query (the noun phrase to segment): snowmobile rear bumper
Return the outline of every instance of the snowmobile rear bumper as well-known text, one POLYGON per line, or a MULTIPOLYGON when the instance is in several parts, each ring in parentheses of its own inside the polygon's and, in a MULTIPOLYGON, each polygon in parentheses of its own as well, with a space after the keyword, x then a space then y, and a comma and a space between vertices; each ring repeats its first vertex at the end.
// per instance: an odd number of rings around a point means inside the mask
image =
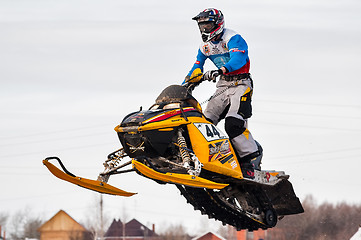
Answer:
POLYGON ((221 189, 229 185, 230 184, 223 184, 214 182, 197 176, 185 174, 173 173, 168 172, 166 173, 160 173, 135 160, 132 160, 133 167, 141 173, 147 177, 169 183, 173 183, 178 184, 194 187, 200 188, 217 189, 221 189))
POLYGON ((124 196, 128 197, 133 195, 137 193, 135 193, 127 192, 110 185, 104 182, 96 180, 92 180, 80 177, 78 177, 68 171, 64 166, 58 157, 49 157, 44 160, 43 159, 43 164, 47 167, 52 174, 60 179, 94 191, 101 193, 109 194, 114 195, 124 196), (57 160, 64 171, 62 171, 51 163, 48 161, 51 160, 53 159, 57 160))

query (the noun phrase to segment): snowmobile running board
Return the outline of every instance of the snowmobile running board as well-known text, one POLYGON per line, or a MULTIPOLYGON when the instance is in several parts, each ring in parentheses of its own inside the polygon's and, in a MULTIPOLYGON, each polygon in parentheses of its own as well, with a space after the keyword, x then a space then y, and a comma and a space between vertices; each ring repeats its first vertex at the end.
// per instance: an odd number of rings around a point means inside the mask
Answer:
POLYGON ((80 177, 78 177, 68 171, 64 166, 61 161, 58 157, 49 157, 43 160, 43 164, 47 167, 52 174, 62 180, 69 182, 87 189, 102 193, 114 195, 124 196, 128 197, 133 195, 137 193, 135 193, 127 192, 110 185, 104 182, 96 180, 92 180, 80 177), (58 161, 63 170, 64 171, 62 171, 51 163, 48 161, 53 159, 58 161))
POLYGON ((159 180, 165 182, 179 184, 194 187, 200 188, 217 189, 222 189, 230 184, 224 184, 218 183, 199 177, 193 175, 174 173, 160 173, 135 160, 132 160, 133 167, 135 168, 144 175, 150 178, 159 180))

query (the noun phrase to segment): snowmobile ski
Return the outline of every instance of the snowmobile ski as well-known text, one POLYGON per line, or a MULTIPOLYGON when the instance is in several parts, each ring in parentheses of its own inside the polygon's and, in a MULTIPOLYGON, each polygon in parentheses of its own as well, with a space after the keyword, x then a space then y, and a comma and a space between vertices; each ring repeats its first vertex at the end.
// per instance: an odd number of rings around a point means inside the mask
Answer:
POLYGON ((92 190, 101 193, 109 194, 114 195, 124 196, 128 197, 133 195, 137 193, 133 193, 125 191, 124 191, 106 183, 102 181, 88 179, 76 176, 68 171, 64 166, 61 161, 58 157, 49 157, 43 160, 43 164, 47 167, 52 174, 62 180, 75 184, 84 188, 92 190), (53 159, 58 161, 60 165, 64 171, 62 171, 54 165, 48 161, 53 159))

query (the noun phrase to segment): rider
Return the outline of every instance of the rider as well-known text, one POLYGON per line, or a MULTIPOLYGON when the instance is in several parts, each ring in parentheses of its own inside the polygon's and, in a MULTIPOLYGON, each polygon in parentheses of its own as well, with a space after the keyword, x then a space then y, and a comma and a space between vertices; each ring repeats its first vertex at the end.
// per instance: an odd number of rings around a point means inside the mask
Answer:
POLYGON ((251 134, 247 128, 247 120, 252 114, 251 100, 253 89, 253 84, 251 76, 249 72, 250 62, 248 55, 248 47, 246 42, 239 34, 232 30, 224 27, 224 17, 221 11, 213 8, 207 8, 191 19, 197 21, 203 42, 201 43, 196 60, 192 68, 186 77, 183 83, 188 82, 194 70, 200 68, 202 72, 205 61, 208 57, 213 62, 218 69, 205 72, 202 80, 215 81, 217 76, 221 76, 216 86, 217 90, 209 102, 204 112, 207 119, 214 124, 217 124, 221 119, 225 119, 225 129, 236 151, 244 177, 250 178, 254 178, 254 166, 250 161, 260 154, 256 143, 251 134))

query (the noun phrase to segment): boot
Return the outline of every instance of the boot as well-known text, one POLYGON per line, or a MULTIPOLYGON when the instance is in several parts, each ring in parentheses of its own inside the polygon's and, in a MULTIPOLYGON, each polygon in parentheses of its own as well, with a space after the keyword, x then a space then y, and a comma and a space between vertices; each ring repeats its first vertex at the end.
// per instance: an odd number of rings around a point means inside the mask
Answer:
POLYGON ((244 178, 253 179, 255 178, 254 173, 254 164, 250 163, 241 163, 241 170, 244 178))

